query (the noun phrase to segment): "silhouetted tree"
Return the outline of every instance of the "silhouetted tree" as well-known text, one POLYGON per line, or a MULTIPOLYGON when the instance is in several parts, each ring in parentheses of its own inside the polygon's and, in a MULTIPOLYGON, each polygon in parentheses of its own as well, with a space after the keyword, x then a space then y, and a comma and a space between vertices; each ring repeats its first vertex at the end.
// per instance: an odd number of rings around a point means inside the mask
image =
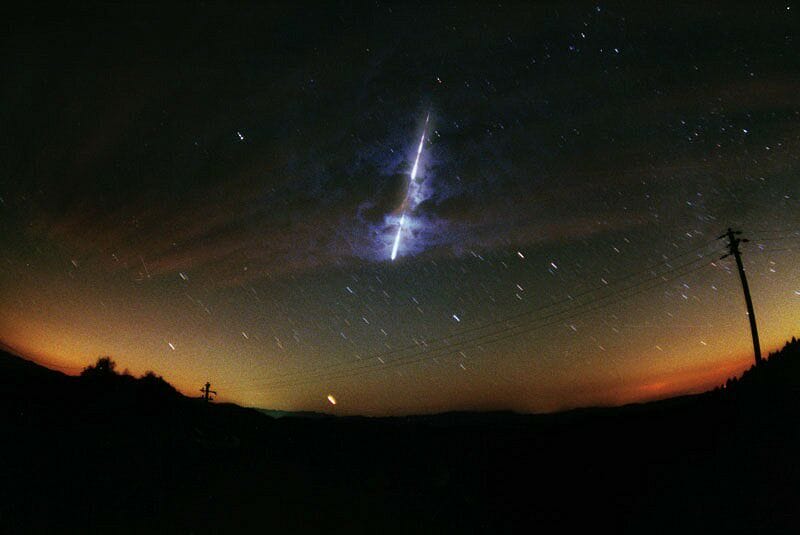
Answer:
POLYGON ((87 377, 106 378, 118 375, 115 370, 116 368, 116 363, 108 356, 104 356, 98 358, 94 366, 87 366, 81 373, 81 377, 87 377))

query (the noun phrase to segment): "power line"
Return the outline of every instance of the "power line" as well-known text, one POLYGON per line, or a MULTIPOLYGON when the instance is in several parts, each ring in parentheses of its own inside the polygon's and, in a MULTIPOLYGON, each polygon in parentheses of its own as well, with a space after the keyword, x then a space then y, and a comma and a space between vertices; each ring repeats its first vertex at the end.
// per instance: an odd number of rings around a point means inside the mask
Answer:
MULTIPOLYGON (((389 369, 401 365, 411 364, 430 358, 431 354, 446 351, 454 351, 460 348, 467 349, 476 342, 486 340, 478 345, 485 343, 493 343, 534 330, 559 323, 577 316, 615 304, 663 284, 692 273, 710 264, 703 264, 685 269, 712 255, 708 254, 672 269, 675 274, 669 278, 664 278, 668 271, 625 288, 616 295, 617 299, 605 303, 601 302, 615 295, 607 295, 579 304, 571 309, 560 310, 537 319, 539 321, 556 318, 552 321, 538 324, 510 326, 452 344, 433 348, 424 348, 419 352, 398 358, 382 365, 374 365, 371 361, 378 357, 374 357, 368 361, 350 362, 351 368, 342 370, 322 371, 299 381, 293 381, 288 377, 273 379, 261 385, 267 388, 283 388, 316 381, 340 378, 380 369, 389 369), (652 281, 656 283, 626 295, 621 295, 652 281), (591 307, 570 316, 562 316, 586 307, 591 307)), ((412 347, 420 349, 417 345, 412 347)))
MULTIPOLYGON (((674 267, 668 265, 671 261, 702 250, 715 240, 713 240, 697 248, 682 253, 639 272, 632 273, 603 286, 592 288, 554 303, 521 312, 512 316, 467 329, 454 334, 371 355, 364 360, 340 362, 314 370, 314 374, 301 377, 306 371, 291 372, 259 383, 250 383, 255 387, 248 390, 260 390, 264 388, 287 388, 320 381, 347 378, 374 372, 388 370, 437 358, 438 354, 498 343, 504 340, 565 321, 616 304, 671 281, 693 274, 710 264, 695 265, 698 261, 708 258, 709 254, 700 255, 690 262, 674 267), (532 319, 529 324, 507 325, 514 320, 567 303, 574 303, 581 297, 607 289, 648 271, 654 276, 628 286, 614 295, 601 295, 587 301, 532 319), (462 339, 458 339, 500 324, 507 324, 503 327, 483 334, 462 339), (381 358, 410 350, 417 351, 385 362, 381 358), (668 270, 655 274, 652 269, 668 266, 668 270), (380 360, 380 366, 373 361, 380 360)), ((765 230, 760 241, 771 243, 797 239, 800 235, 781 236, 780 234, 800 232, 796 229, 765 230)), ((760 252, 798 251, 793 247, 773 249, 760 247, 760 252)), ((758 358, 757 335, 754 330, 754 349, 758 358)), ((729 241, 729 248, 743 240, 729 241)), ((749 312, 752 328, 755 315, 749 312)), ((739 265, 741 277, 743 268, 739 265)))
MULTIPOLYGON (((654 269, 664 267, 672 268, 670 262, 701 251, 716 241, 716 239, 712 239, 693 249, 684 252, 651 265, 644 269, 616 279, 606 284, 577 293, 559 301, 520 312, 479 326, 463 329, 456 333, 446 336, 423 341, 425 347, 440 343, 445 343, 471 333, 477 332, 562 305, 576 302, 577 299, 596 292, 611 289, 616 285, 647 273, 653 274, 654 269)), ((318 373, 363 362, 380 359, 399 353, 411 350, 420 350, 420 343, 413 344, 369 355, 356 361, 336 362, 310 371, 314 373, 318 373)), ((290 379, 308 373, 305 369, 277 375, 272 380, 290 379)), ((225 386, 247 383, 248 382, 230 383, 225 386)), ((689 263, 691 263, 707 255, 702 255, 689 263)), ((673 269, 681 269, 681 265, 673 269)), ((560 311, 553 314, 564 312, 560 311)))
POLYGON ((756 243, 765 242, 772 242, 790 240, 795 240, 800 239, 800 234, 791 236, 772 237, 764 238, 753 237, 751 241, 756 243))
MULTIPOLYGON (((301 381, 277 383, 265 385, 261 388, 291 388, 297 386, 326 380, 326 381, 352 377, 376 371, 386 370, 430 360, 432 353, 439 353, 446 350, 453 351, 460 348, 469 349, 475 346, 468 346, 464 345, 471 340, 455 346, 442 347, 399 358, 381 365, 364 363, 368 365, 358 367, 347 373, 332 374, 321 376, 309 377, 301 381)), ((659 281, 652 285, 639 291, 611 302, 598 305, 570 316, 558 318, 550 322, 529 326, 517 326, 513 329, 525 327, 521 330, 508 332, 499 331, 490 335, 498 337, 476 345, 480 346, 484 344, 495 343, 539 329, 561 323, 565 321, 606 307, 617 303, 658 286, 664 282, 668 282, 704 268, 708 264, 703 264, 665 281, 659 281)))
POLYGON ((800 228, 795 227, 795 228, 771 229, 751 229, 756 235, 767 234, 794 233, 800 232, 800 228))
MULTIPOLYGON (((425 347, 421 348, 417 345, 409 347, 413 349, 420 350, 424 353, 440 352, 446 350, 454 350, 479 340, 483 340, 510 330, 522 328, 526 325, 515 325, 454 343, 454 344, 436 348, 425 347)), ((625 292, 657 279, 662 279, 668 271, 625 288, 621 292, 625 292)), ((607 299, 613 295, 606 295, 587 302, 581 303, 572 308, 576 310, 607 299)), ((292 377, 275 378, 267 381, 268 385, 290 383, 293 376, 300 375, 294 373, 292 377)), ((656 284, 612 302, 601 305, 591 310, 612 304, 647 290, 662 283, 659 280, 656 284)), ((551 313, 538 319, 539 321, 561 315, 570 313, 572 310, 568 308, 551 313)), ((342 365, 350 365, 354 369, 358 367, 363 368, 365 364, 369 366, 370 361, 362 360, 356 362, 338 363, 342 365)), ((323 370, 318 370, 310 378, 322 378, 327 373, 336 373, 336 371, 327 371, 330 367, 323 370)), ((682 269, 710 256, 706 255, 673 269, 673 271, 682 269)), ((420 352, 397 358, 394 362, 413 357, 420 352)), ((380 357, 387 356, 389 352, 377 354, 370 360, 380 359, 380 357)), ((557 323, 571 318, 562 316, 552 323, 557 323)), ((679 273, 666 281, 682 276, 686 273, 679 273)))
POLYGON ((800 252, 800 245, 797 245, 799 246, 774 249, 759 249, 759 252, 767 253, 772 252, 786 252, 791 251, 796 252, 800 252))

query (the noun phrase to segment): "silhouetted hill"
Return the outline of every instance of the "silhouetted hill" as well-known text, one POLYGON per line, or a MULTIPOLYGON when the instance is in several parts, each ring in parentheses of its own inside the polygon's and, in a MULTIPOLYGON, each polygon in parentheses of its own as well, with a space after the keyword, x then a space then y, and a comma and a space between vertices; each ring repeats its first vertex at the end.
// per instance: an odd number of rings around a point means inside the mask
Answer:
POLYGON ((275 419, 282 418, 330 418, 334 417, 333 415, 324 413, 309 411, 285 411, 270 409, 257 408, 256 410, 265 415, 275 419))
POLYGON ((41 386, 65 382, 69 378, 62 373, 41 366, 33 362, 4 351, 0 351, 0 384, 8 394, 23 395, 36 394, 35 390, 28 388, 30 384, 41 386))
POLYGON ((611 528, 616 532, 794 532, 798 526, 800 475, 800 344, 794 340, 759 366, 712 392, 651 403, 541 415, 463 412, 396 418, 269 418, 257 411, 227 404, 207 404, 181 395, 156 375, 137 378, 101 370, 70 378, 11 355, 0 354, 3 426, 0 471, 8 483, 0 486, 0 518, 5 532, 146 532, 181 533, 232 532, 464 533, 551 532, 611 528))
POLYGON ((734 398, 738 397, 759 399, 766 402, 771 402, 787 396, 794 397, 800 390, 800 341, 793 337, 781 350, 769 354, 759 366, 753 366, 749 369, 739 378, 731 378, 719 389, 724 389, 728 398, 734 398))
POLYGON ((89 366, 77 377, 50 370, 14 355, 0 352, 0 369, 3 373, 0 382, 2 405, 12 422, 17 421, 29 424, 36 418, 45 421, 55 417, 62 422, 132 425, 144 425, 151 431, 158 428, 189 441, 215 432, 219 436, 235 436, 240 432, 268 424, 257 411, 232 404, 207 404, 202 399, 185 397, 161 377, 149 372, 138 378, 111 370, 98 370, 98 366, 89 366))

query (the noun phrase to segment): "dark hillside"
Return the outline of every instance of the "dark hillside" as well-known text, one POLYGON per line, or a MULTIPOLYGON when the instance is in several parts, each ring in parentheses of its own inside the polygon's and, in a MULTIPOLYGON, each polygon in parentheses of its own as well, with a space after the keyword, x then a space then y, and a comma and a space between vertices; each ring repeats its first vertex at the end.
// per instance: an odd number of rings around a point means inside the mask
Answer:
POLYGON ((793 341, 758 367, 713 392, 646 404, 544 415, 454 413, 404 418, 270 418, 254 410, 185 398, 153 374, 140 379, 112 373, 68 377, 6 354, 0 356, 3 392, 2 471, 6 476, 0 499, 3 525, 12 531, 203 532, 499 532, 562 531, 574 527, 609 528, 624 532, 784 532, 799 526, 800 450, 800 343, 793 341))

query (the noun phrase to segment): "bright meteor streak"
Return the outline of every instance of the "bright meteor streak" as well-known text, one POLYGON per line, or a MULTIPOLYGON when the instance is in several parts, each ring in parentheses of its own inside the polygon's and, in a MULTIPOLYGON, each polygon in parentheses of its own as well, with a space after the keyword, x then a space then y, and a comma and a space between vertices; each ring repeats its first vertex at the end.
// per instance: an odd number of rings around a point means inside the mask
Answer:
POLYGON ((401 215, 400 221, 397 232, 394 242, 391 254, 391 260, 395 260, 397 253, 402 229, 404 221, 405 213, 401 215))
POLYGON ((391 254, 391 260, 394 261, 397 255, 399 245, 405 217, 405 213, 408 197, 411 190, 411 187, 416 178, 420 156, 422 151, 424 141, 429 120, 429 113, 427 114, 423 131, 416 154, 415 161, 412 168, 409 185, 406 196, 403 203, 403 212, 401 216, 391 254))

